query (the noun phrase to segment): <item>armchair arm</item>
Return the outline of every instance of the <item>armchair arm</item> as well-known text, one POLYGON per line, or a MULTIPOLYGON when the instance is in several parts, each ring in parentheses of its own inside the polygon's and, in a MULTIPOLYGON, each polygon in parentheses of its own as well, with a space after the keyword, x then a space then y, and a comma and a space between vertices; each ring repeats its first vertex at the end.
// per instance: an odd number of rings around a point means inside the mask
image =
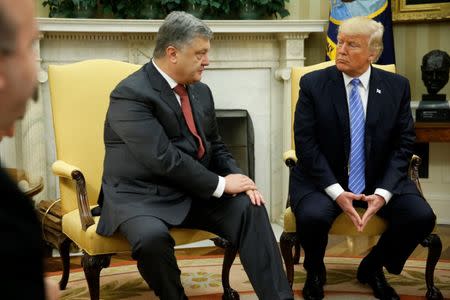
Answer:
POLYGON ((416 155, 413 155, 410 161, 410 163, 408 173, 409 178, 415 183, 422 197, 425 198, 423 194, 423 193, 419 179, 419 167, 422 161, 420 157, 416 155))
MULTIPOLYGON (((294 150, 291 149, 283 153, 283 160, 290 171, 295 165, 297 161, 297 158, 294 150)), ((286 208, 290 207, 290 197, 288 193, 288 195, 286 204, 286 208)))
POLYGON ((291 168, 296 164, 297 160, 296 153, 295 155, 295 150, 291 150, 293 149, 286 151, 283 155, 283 159, 287 167, 291 168))
POLYGON ((52 164, 52 169, 53 173, 57 176, 62 177, 69 179, 75 180, 76 184, 76 189, 78 209, 79 209, 80 219, 83 231, 86 231, 89 226, 95 224, 94 220, 91 213, 90 208, 86 187, 86 184, 84 176, 80 169, 61 160, 58 160, 52 164))
POLYGON ((52 170, 55 176, 63 177, 69 179, 73 179, 72 174, 72 172, 76 171, 80 171, 81 172, 79 168, 75 166, 69 164, 64 161, 60 160, 56 160, 52 165, 52 170))

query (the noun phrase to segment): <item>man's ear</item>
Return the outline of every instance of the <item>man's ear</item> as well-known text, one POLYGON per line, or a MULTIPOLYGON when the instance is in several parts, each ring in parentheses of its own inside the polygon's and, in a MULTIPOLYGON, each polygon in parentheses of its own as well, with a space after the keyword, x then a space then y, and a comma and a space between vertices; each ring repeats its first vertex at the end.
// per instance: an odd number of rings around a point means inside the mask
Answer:
POLYGON ((168 46, 166 49, 166 56, 168 57, 169 61, 175 64, 177 63, 177 56, 178 50, 174 47, 172 46, 168 46))
POLYGON ((0 91, 4 89, 6 84, 7 79, 6 75, 7 69, 6 70, 7 66, 6 63, 3 59, 3 57, 0 57, 0 91))
MULTIPOLYGON (((378 55, 377 51, 375 50, 371 50, 373 51, 369 51, 369 55, 368 59, 371 64, 373 64, 376 59, 378 55)), ((380 54, 381 56, 381 53, 380 54)))
POLYGON ((0 71, 0 91, 3 90, 4 87, 6 83, 6 80, 1 70, 0 71))

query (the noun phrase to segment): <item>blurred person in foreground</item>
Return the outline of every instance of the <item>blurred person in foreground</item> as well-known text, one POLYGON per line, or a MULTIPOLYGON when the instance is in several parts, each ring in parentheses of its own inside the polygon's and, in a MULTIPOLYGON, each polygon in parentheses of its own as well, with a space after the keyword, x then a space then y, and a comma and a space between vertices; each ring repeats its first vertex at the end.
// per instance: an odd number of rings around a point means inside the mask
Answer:
POLYGON ((253 181, 244 175, 225 146, 219 134, 212 94, 208 86, 200 82, 204 70, 209 64, 210 41, 212 33, 209 27, 200 20, 185 12, 172 12, 166 18, 158 31, 153 58, 139 70, 125 79, 112 91, 104 129, 105 155, 101 195, 99 199, 102 209, 97 232, 108 237, 118 230, 126 237, 132 246, 132 257, 136 259, 140 273, 147 283, 162 300, 187 299, 180 278, 180 273, 174 253, 174 241, 168 230, 174 227, 194 228, 209 231, 225 238, 238 248, 242 264, 259 299, 275 300, 280 299, 294 299, 282 266, 281 256, 264 204, 264 200, 253 181))
MULTIPOLYGON (((43 273, 43 243, 39 224, 32 201, 20 191, 16 184, 6 173, 4 169, 0 167, 0 226, 2 233, 3 244, 0 251, 0 256, 3 260, 1 265, 7 273, 0 282, 0 289, 1 297, 5 299, 44 299, 51 300, 59 298, 59 290, 55 283, 49 280, 44 280, 43 273)), ((0 0, 0 138, 14 135, 14 122, 24 116, 27 103, 36 87, 36 60, 32 45, 38 36, 37 25, 34 16, 34 1, 28 0, 0 0)))
POLYGON ((378 242, 361 262, 357 272, 358 281, 369 285, 377 299, 399 299, 398 295, 385 279, 383 267, 391 274, 400 274, 406 261, 415 248, 432 230, 435 224, 435 214, 407 175, 415 137, 414 124, 410 107, 410 88, 408 80, 400 75, 381 70, 372 66, 382 51, 383 24, 364 17, 355 17, 345 21, 339 26, 336 65, 307 74, 301 78, 299 100, 296 108, 294 124, 295 146, 298 161, 291 174, 290 185, 291 205, 296 217, 299 239, 305 253, 304 267, 308 273, 302 293, 305 299, 320 299, 324 297, 323 286, 326 282, 326 273, 324 257, 328 239, 328 233, 336 217, 343 212, 351 219, 357 230, 362 232, 373 215, 377 214, 387 220, 388 228, 381 236, 378 242), (360 218, 354 206, 368 208, 360 218))

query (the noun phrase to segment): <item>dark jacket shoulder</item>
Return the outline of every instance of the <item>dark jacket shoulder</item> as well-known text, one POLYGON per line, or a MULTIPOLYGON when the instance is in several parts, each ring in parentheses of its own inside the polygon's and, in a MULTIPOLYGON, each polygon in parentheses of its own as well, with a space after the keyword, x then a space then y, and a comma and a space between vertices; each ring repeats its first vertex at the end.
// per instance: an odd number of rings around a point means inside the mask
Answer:
POLYGON ((143 101, 148 97, 148 93, 153 90, 151 83, 149 79, 148 74, 145 69, 147 65, 143 65, 140 69, 133 73, 128 76, 118 83, 111 93, 111 98, 119 98, 126 99, 139 100, 143 101))
POLYGON ((391 85, 392 88, 398 88, 398 84, 409 84, 409 82, 407 78, 399 74, 380 69, 381 68, 373 67, 372 65, 372 72, 371 76, 376 79, 379 80, 385 81, 388 86, 391 85))

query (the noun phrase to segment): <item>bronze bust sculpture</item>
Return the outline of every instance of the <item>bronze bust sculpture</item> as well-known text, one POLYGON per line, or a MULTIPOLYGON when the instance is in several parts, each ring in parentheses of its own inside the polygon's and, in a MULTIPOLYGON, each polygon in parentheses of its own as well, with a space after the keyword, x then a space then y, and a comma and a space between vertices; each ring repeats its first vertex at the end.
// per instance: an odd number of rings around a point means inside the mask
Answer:
POLYGON ((437 93, 445 86, 449 79, 450 61, 450 56, 446 52, 439 50, 432 50, 423 56, 421 69, 422 73, 422 79, 427 89, 429 95, 424 95, 423 100, 445 100, 445 95, 438 95, 437 93))
POLYGON ((450 122, 450 107, 445 94, 438 94, 439 91, 446 85, 449 80, 450 61, 450 57, 446 52, 439 50, 432 50, 423 56, 421 69, 422 73, 422 79, 429 93, 422 95, 422 100, 419 104, 419 106, 416 111, 416 121, 423 122, 450 122))

